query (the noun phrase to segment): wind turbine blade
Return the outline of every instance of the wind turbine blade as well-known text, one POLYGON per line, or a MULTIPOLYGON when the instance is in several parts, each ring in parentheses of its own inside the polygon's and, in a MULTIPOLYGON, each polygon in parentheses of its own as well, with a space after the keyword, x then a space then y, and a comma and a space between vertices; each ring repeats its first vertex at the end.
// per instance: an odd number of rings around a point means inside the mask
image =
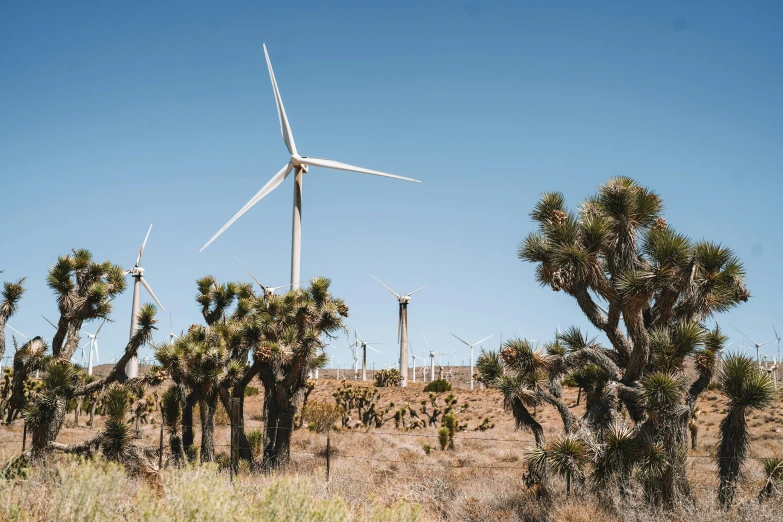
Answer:
POLYGON ((362 337, 358 331, 358 329, 354 322, 355 338, 358 338, 361 342, 365 342, 364 341, 362 337))
POLYGON ((733 326, 732 327, 734 328, 745 337, 749 340, 755 345, 757 344, 755 341, 746 335, 741 331, 737 328, 733 326))
POLYGON ((409 297, 415 293, 429 286, 435 282, 436 281, 433 281, 429 283, 407 294, 405 294, 409 297))
POLYGON ((97 337, 94 341, 95 356, 96 362, 99 362, 98 347, 97 337))
POLYGON ((775 333, 776 340, 780 340, 780 336, 778 335, 776 330, 773 324, 773 330, 775 333))
POLYGON ((139 266, 140 261, 142 257, 143 253, 144 250, 153 225, 151 224, 146 235, 143 243, 138 255, 136 263, 136 266, 139 266))
POLYGON ((241 216, 254 205, 273 190, 278 187, 291 171, 293 166, 290 162, 280 170, 253 198, 218 231, 200 250, 200 252, 206 248, 241 216))
POLYGON ((290 154, 293 155, 297 153, 295 144, 291 129, 287 118, 274 73, 266 46, 263 44, 264 51, 273 88, 278 112, 281 129, 281 133, 284 139, 287 148, 290 154))
POLYGON ((262 283, 257 279, 241 261, 235 256, 234 255, 235 258, 238 262, 245 270, 257 284, 261 287, 262 291, 266 292, 266 289, 262 283))
POLYGON ((85 347, 92 342, 92 339, 88 339, 88 340, 85 344, 81 346, 82 354, 85 347))
POLYGON ((6 326, 16 333, 29 340, 30 338, 21 332, 17 330, 10 325, 6 323, 6 326))
POLYGON ((430 346, 427 340, 425 335, 423 335, 424 340, 427 345, 429 350, 432 351, 430 346))
POLYGON ((56 325, 55 325, 49 320, 44 316, 42 314, 41 317, 45 319, 53 328, 58 329, 56 325))
MULTIPOLYGON (((466 345, 470 347, 471 345, 469 343, 452 333, 451 335, 458 339, 459 340, 466 345)), ((426 337, 425 340, 426 342, 426 337)))
POLYGON ((399 299, 401 296, 395 292, 381 281, 373 275, 371 274, 370 273, 371 277, 372 277, 381 284, 388 290, 396 297, 399 299))
MULTIPOLYGON (((288 283, 290 284, 288 284, 276 287, 269 288, 269 290, 274 291, 291 286, 295 283, 288 283)), ((298 283, 296 283, 296 284, 300 284, 298 283)))
POLYGON ((146 289, 154 300, 158 305, 162 311, 166 311, 162 305, 155 295, 143 276, 140 279, 140 280, 142 284, 146 289))
POLYGON ((380 353, 380 351, 376 349, 371 347, 372 346, 367 345, 367 348, 377 353, 380 353))
POLYGON ((106 322, 105 318, 104 320, 99 327, 95 334, 96 339, 98 335, 103 326, 106 322))
POLYGON ((763 342, 765 343, 758 344, 757 348, 759 348, 772 342, 774 341, 766 341, 768 342, 763 342))
POLYGON ((420 181, 415 179, 400 176, 350 165, 332 160, 316 158, 304 157, 300 160, 304 165, 316 166, 333 169, 361 173, 413 182, 420 183, 420 181))
POLYGON ((480 345, 480 344, 494 336, 494 334, 491 335, 473 344, 472 346, 480 345))

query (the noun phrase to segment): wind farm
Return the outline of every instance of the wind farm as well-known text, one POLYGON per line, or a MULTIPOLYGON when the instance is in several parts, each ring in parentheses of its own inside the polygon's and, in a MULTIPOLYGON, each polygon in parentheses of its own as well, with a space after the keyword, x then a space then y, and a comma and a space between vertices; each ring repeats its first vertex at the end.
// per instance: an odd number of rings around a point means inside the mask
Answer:
POLYGON ((783 407, 777 195, 783 190, 778 149, 783 129, 775 64, 783 63, 783 7, 767 1, 753 7, 684 2, 661 7, 587 5, 569 0, 557 8, 544 3, 328 4, 317 2, 107 6, 7 5, 0 7, 3 86, 0 150, 2 237, 0 277, 0 520, 113 520, 532 521, 777 520, 783 498, 783 407), (127 256, 142 232, 148 226, 135 260, 127 256))

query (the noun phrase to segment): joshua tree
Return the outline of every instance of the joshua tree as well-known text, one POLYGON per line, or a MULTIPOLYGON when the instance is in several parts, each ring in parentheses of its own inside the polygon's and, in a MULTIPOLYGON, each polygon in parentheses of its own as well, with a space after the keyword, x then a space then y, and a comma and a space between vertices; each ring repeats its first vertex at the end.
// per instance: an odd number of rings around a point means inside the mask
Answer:
MULTIPOLYGON (((105 378, 86 383, 82 372, 68 361, 54 355, 46 358, 42 366, 44 370, 43 389, 33 395, 23 411, 25 421, 32 432, 31 456, 35 459, 42 458, 50 449, 62 449, 68 451, 68 447, 54 444, 64 420, 68 402, 73 398, 82 397, 96 393, 115 382, 125 383, 131 386, 142 383, 146 378, 151 383, 156 383, 162 380, 160 374, 129 380, 124 372, 125 364, 138 353, 139 348, 150 341, 154 329, 156 308, 150 304, 146 304, 141 307, 139 315, 139 327, 127 345, 124 352, 111 371, 105 378)), ((80 445, 77 449, 81 451, 84 445, 80 445)))
POLYGON ((265 302, 257 301, 248 334, 256 347, 254 366, 264 387, 264 419, 265 423, 263 469, 271 469, 286 464, 290 457, 290 442, 297 410, 301 403, 310 371, 324 366, 328 360, 323 350, 326 345, 324 340, 339 330, 344 329, 343 318, 348 317, 348 308, 341 299, 334 298, 329 292, 330 280, 325 278, 316 278, 311 280, 309 289, 292 290, 283 296, 273 296, 265 302))
POLYGON ((15 282, 3 282, 3 290, 0 296, 3 300, 0 300, 0 363, 4 356, 6 347, 5 340, 5 329, 8 319, 15 314, 18 309, 18 304, 25 290, 24 285, 25 277, 15 282))
POLYGON ((77 349, 80 341, 80 331, 84 322, 100 319, 109 319, 113 299, 125 290, 126 286, 125 274, 123 268, 106 261, 99 263, 93 261, 91 252, 83 249, 72 251, 72 255, 61 256, 49 270, 47 284, 55 293, 60 315, 57 325, 57 331, 52 340, 52 354, 68 362, 77 349))
POLYGON ((182 405, 184 401, 184 393, 180 385, 174 384, 166 391, 161 398, 160 407, 164 426, 167 430, 169 435, 169 446, 176 462, 180 463, 185 459, 184 450, 181 438, 178 429, 182 419, 182 405))
POLYGON ((742 355, 731 355, 724 360, 719 378, 722 391, 728 398, 728 411, 726 417, 720 423, 720 436, 716 456, 720 480, 718 496, 722 506, 727 509, 732 503, 749 445, 749 433, 745 416, 750 410, 767 408, 772 402, 775 394, 774 384, 770 376, 758 368, 756 361, 742 355))
MULTIPOLYGON (((84 322, 100 319, 109 319, 113 299, 123 291, 126 285, 124 272, 122 268, 107 261, 100 263, 94 262, 90 251, 81 249, 72 251, 72 255, 61 256, 49 270, 46 283, 54 291, 60 315, 57 325, 57 332, 53 338, 51 347, 53 356, 64 361, 69 361, 78 347, 80 339, 80 331, 84 322)), ((13 375, 13 393, 10 401, 15 411, 25 405, 25 397, 18 394, 28 377, 29 365, 20 365, 13 375)), ((20 295, 20 288, 14 288, 10 295, 20 295)))
POLYGON ((567 497, 570 496, 572 479, 582 482, 584 478, 584 470, 589 460, 589 455, 587 447, 581 439, 574 434, 566 434, 559 437, 551 443, 547 449, 547 461, 550 468, 557 473, 566 478, 566 487, 567 497))
MULTIPOLYGON (((749 299, 742 265, 729 248, 706 241, 693 242, 667 225, 661 216, 662 201, 655 193, 626 177, 610 179, 591 197, 584 201, 576 213, 567 211, 562 193, 546 193, 530 214, 539 227, 520 244, 519 258, 536 264, 536 279, 543 285, 572 296, 591 324, 608 337, 612 347, 605 348, 593 342, 567 342, 567 333, 559 336, 559 343, 567 346, 562 352, 558 348, 549 354, 549 382, 555 381, 574 371, 584 371, 591 363, 600 369, 594 380, 594 396, 586 420, 600 444, 608 428, 616 421, 617 407, 622 405, 638 428, 639 436, 648 443, 648 457, 662 445, 667 459, 660 499, 668 506, 673 506, 678 496, 690 494, 681 457, 687 448, 687 427, 697 398, 713 376, 716 350, 722 347, 723 337, 717 329, 708 334, 703 323, 718 312, 724 312, 749 299), (682 384, 685 358, 693 358, 699 378, 688 386, 682 384), (654 403, 663 406, 664 410, 652 410, 654 403)), ((529 375, 524 394, 534 390, 529 375)))
POLYGON ((779 458, 768 458, 763 460, 765 478, 766 476, 765 484, 759 494, 759 501, 772 496, 773 492, 778 490, 778 486, 783 483, 783 459, 779 458))
POLYGON ((192 404, 198 404, 202 429, 200 458, 203 463, 215 460, 214 439, 215 415, 220 402, 219 390, 221 386, 230 386, 244 365, 233 364, 228 356, 225 340, 214 327, 192 327, 188 333, 179 337, 172 345, 166 344, 160 345, 156 351, 156 356, 163 368, 186 393, 185 407, 192 411, 192 404))

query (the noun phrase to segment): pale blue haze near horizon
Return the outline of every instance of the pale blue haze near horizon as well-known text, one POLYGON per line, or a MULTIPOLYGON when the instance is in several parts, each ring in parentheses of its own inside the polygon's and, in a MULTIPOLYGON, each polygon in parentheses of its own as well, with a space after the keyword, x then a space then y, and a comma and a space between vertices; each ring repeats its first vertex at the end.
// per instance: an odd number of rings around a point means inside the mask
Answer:
MULTIPOLYGON (((148 281, 165 307, 156 341, 167 337, 171 310, 176 333, 202 320, 194 299, 196 278, 211 273, 221 281, 250 280, 232 257, 237 256, 263 281, 276 286, 289 280, 292 190, 291 178, 249 211, 202 254, 197 250, 287 162, 262 48, 267 45, 300 153, 421 179, 421 185, 313 168, 304 181, 302 277, 329 276, 364 338, 383 343, 376 368, 396 359, 397 301, 367 274, 372 273, 401 293, 437 280, 412 298, 409 321, 413 351, 423 356, 425 334, 434 348, 467 362, 468 352, 450 333, 473 341, 494 333, 484 348, 496 348, 501 334, 550 339, 557 326, 574 324, 595 333, 569 296, 537 286, 533 265, 517 260, 517 244, 533 228, 528 213, 543 191, 562 190, 573 207, 611 176, 628 175, 656 190, 665 201, 667 222, 694 238, 715 240, 733 248, 745 263, 752 300, 717 319, 737 347, 742 341, 733 324, 760 341, 773 338, 773 323, 783 332, 780 213, 783 125, 783 2, 621 1, 474 2, 4 2, 0 7, 0 215, 4 224, 0 260, 3 281, 28 276, 28 290, 10 324, 28 335, 52 335, 41 313, 55 320, 56 306, 45 281, 47 267, 75 247, 130 268, 150 223, 154 224, 143 262, 148 281)), ((131 289, 116 300, 112 320, 101 333, 101 362, 118 356, 128 339, 131 289)), ((351 364, 342 338, 329 349, 336 359, 351 364)))

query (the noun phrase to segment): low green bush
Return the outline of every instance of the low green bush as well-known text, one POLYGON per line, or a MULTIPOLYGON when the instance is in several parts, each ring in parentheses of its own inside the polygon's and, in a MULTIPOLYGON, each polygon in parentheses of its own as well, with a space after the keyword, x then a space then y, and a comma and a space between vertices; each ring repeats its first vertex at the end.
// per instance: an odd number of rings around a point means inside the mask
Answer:
POLYGON ((443 379, 436 379, 427 384, 424 389, 425 392, 443 393, 452 390, 452 385, 447 380, 443 379))

